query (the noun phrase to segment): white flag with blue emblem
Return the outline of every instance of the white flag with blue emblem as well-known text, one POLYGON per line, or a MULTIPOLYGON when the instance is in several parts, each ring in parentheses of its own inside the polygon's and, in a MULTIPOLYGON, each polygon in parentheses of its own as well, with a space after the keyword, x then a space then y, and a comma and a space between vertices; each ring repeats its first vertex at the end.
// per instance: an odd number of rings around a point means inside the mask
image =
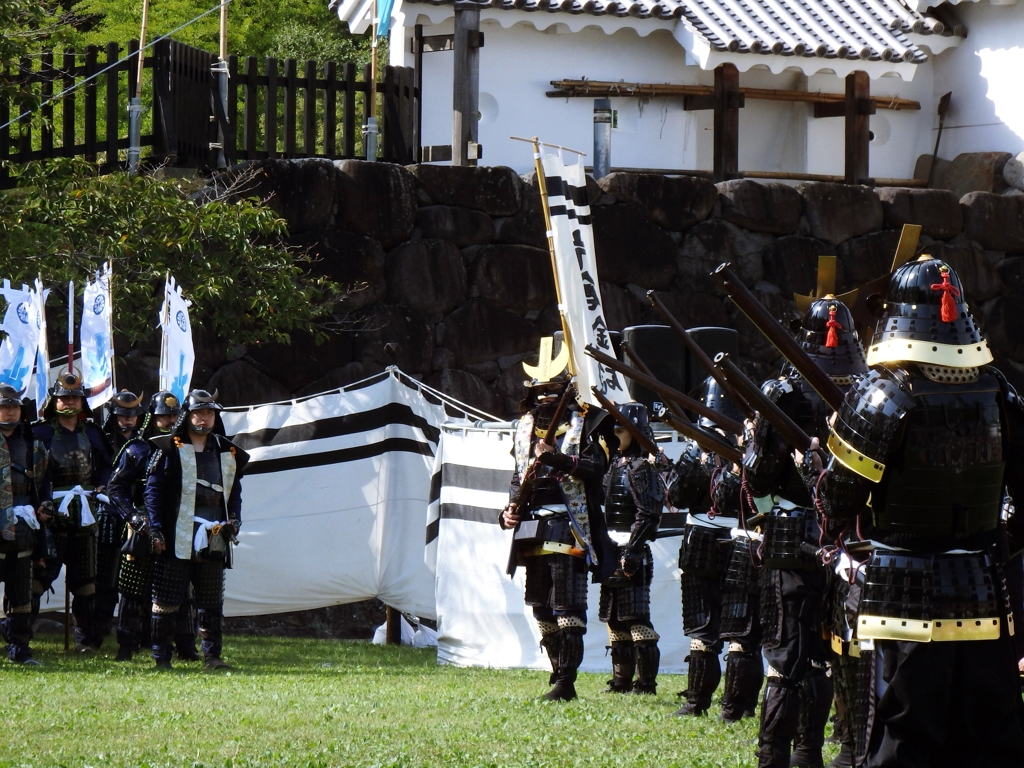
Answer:
POLYGON ((83 384, 89 393, 88 402, 90 408, 95 409, 110 400, 113 394, 113 375, 112 308, 110 288, 112 274, 109 263, 105 263, 101 269, 94 273, 92 280, 87 281, 83 296, 83 305, 80 332, 81 360, 83 384))
POLYGON ((20 392, 26 393, 32 382, 32 370, 40 334, 41 323, 39 318, 35 296, 31 289, 26 285, 14 289, 6 278, 0 290, 8 304, 0 330, 4 331, 6 335, 0 347, 0 384, 9 384, 20 392))
POLYGON ((164 308, 160 317, 160 324, 163 334, 160 369, 160 389, 172 392, 183 403, 190 388, 195 356, 188 309, 192 304, 181 295, 181 288, 170 276, 166 284, 164 308))
POLYGON ((42 282, 37 277, 33 294, 33 301, 37 312, 36 316, 39 332, 38 343, 35 358, 34 397, 37 409, 37 415, 40 419, 48 397, 50 364, 48 351, 47 328, 45 309, 45 302, 50 290, 44 288, 42 282))

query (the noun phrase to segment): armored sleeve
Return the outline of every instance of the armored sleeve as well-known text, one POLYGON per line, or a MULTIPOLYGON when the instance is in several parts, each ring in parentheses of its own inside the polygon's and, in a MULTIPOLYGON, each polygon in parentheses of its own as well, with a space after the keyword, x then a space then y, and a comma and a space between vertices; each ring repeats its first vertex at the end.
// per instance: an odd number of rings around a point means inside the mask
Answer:
MULTIPOLYGON (((52 483, 49 477, 49 454, 44 444, 38 440, 33 439, 32 443, 33 449, 32 459, 33 485, 36 496, 35 503, 38 505, 52 500, 52 483)), ((31 432, 28 437, 32 437, 31 432)))
POLYGON ((122 451, 117 464, 111 474, 107 487, 107 495, 115 512, 123 519, 127 519, 135 512, 134 501, 134 486, 136 481, 144 475, 150 455, 150 450, 144 442, 137 440, 131 443, 122 451))
MULTIPOLYGON (((753 434, 746 447, 743 464, 747 483, 752 495, 758 497, 770 495, 779 487, 781 476, 792 463, 791 454, 792 448, 782 437, 769 421, 759 414, 755 420, 753 434)), ((784 379, 774 379, 767 382, 761 387, 764 394, 785 410, 784 405, 787 395, 793 393, 793 386, 784 379)))
POLYGON ((144 497, 147 516, 152 530, 158 533, 163 531, 164 514, 163 503, 166 485, 167 458, 162 452, 158 451, 150 462, 148 475, 145 486, 144 497))
POLYGON ((712 502, 719 513, 730 517, 737 516, 739 512, 742 486, 742 479, 738 473, 734 472, 730 466, 721 468, 713 474, 710 486, 712 502))
POLYGON ((710 475, 708 470, 701 460, 701 449, 690 440, 675 464, 675 478, 670 487, 669 498, 673 506, 679 509, 688 509, 698 504, 707 495, 710 479, 710 475))
POLYGON ((636 517, 630 529, 630 537, 626 546, 631 549, 637 549, 653 538, 660 524, 663 504, 661 490, 661 482, 659 477, 646 459, 639 458, 632 461, 628 470, 630 486, 636 507, 636 517))
POLYGON ((883 367, 872 371, 848 391, 839 412, 828 441, 828 447, 831 457, 825 475, 819 482, 816 474, 801 470, 811 491, 816 486, 827 517, 834 522, 842 523, 853 519, 862 511, 872 491, 882 479, 886 464, 901 446, 906 415, 913 406, 912 396, 897 374, 883 367))
POLYGON ((542 453, 537 459, 543 464, 585 482, 601 482, 607 469, 608 461, 603 449, 596 440, 589 439, 581 448, 579 456, 573 457, 557 452, 542 453))

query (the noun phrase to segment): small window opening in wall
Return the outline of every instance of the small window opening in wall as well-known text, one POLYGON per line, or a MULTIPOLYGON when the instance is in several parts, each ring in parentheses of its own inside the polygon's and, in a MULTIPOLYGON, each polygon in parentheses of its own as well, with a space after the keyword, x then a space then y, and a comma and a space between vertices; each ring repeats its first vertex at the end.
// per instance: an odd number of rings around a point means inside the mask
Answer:
POLYGON ((612 112, 612 116, 611 127, 614 129, 618 128, 618 110, 613 108, 612 112))
POLYGON ((873 141, 875 139, 875 135, 873 131, 869 131, 869 141, 873 141))

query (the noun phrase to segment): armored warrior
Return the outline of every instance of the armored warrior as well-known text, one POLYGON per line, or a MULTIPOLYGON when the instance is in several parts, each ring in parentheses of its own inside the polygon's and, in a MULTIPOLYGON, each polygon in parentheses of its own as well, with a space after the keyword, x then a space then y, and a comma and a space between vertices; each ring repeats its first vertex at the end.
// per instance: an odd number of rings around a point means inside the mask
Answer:
MULTIPOLYGON (((119 565, 121 557, 120 551, 126 520, 119 509, 108 502, 102 502, 95 516, 98 524, 96 591, 96 637, 102 639, 110 632, 118 596, 117 586, 119 565)), ((114 450, 113 465, 117 465, 125 447, 141 431, 139 420, 146 410, 141 397, 125 390, 114 395, 110 408, 111 412, 102 428, 114 450)))
MULTIPOLYGON (((653 575, 653 560, 649 544, 658 529, 664 499, 661 480, 648 458, 641 455, 641 447, 624 427, 616 426, 614 432, 619 447, 611 458, 611 465, 605 480, 605 517, 609 535, 618 546, 617 557, 618 568, 601 586, 600 619, 608 624, 613 674, 607 692, 655 694, 660 655, 657 643, 659 637, 650 620, 650 588, 653 575)), ((626 403, 618 410, 639 429, 652 437, 646 407, 639 403, 626 403)))
MULTIPOLYGON (((823 636, 823 627, 831 617, 826 609, 826 592, 829 575, 816 551, 825 543, 810 495, 794 465, 792 447, 762 414, 752 425, 752 436, 747 442, 743 471, 749 492, 756 497, 770 497, 773 504, 764 529, 761 615, 764 653, 770 667, 762 705, 758 752, 759 768, 821 767, 824 733, 833 699, 833 685, 828 669, 832 650, 823 636)), ((798 336, 800 346, 840 387, 847 387, 867 372, 864 354, 846 304, 830 295, 812 302, 804 314, 798 336)), ((789 366, 783 375, 764 384, 761 390, 808 435, 827 438, 830 408, 800 375, 789 366)))
POLYGON ((510 502, 498 518, 502 529, 515 529, 509 571, 512 576, 518 564, 526 566, 526 604, 531 606, 541 634, 541 643, 551 662, 550 690, 545 697, 549 700, 571 700, 577 696, 574 684, 583 658, 589 570, 595 581, 601 581, 614 567, 614 548, 606 532, 598 501, 608 463, 607 442, 600 433, 604 412, 593 408, 586 414, 559 409, 560 397, 571 398, 567 376, 528 381, 527 412, 516 423, 513 449, 516 465, 510 488, 510 502), (557 448, 544 441, 550 430, 557 448))
MULTIPOLYGON (((676 463, 676 477, 669 494, 674 507, 688 511, 679 558, 684 632, 690 639, 686 701, 675 714, 679 716, 703 715, 708 711, 722 675, 719 656, 727 642, 726 680, 721 717, 729 723, 754 715, 763 676, 759 648, 757 545, 741 527, 739 518, 741 483, 739 468, 714 455, 701 453, 701 449, 691 442, 676 463)), ((704 403, 717 412, 737 420, 739 412, 714 379, 709 377, 704 386, 704 403)), ((706 429, 715 428, 711 421, 702 417, 701 426, 706 429)))
POLYGON ((875 544, 865 570, 856 619, 860 646, 873 645, 877 669, 867 762, 869 767, 1024 766, 1024 715, 1012 639, 1012 623, 1003 574, 1008 536, 1020 542, 1018 515, 1005 524, 1000 514, 1005 494, 1024 487, 1024 412, 1015 392, 989 363, 992 356, 964 300, 960 280, 952 268, 941 260, 924 257, 898 267, 891 280, 881 319, 868 350, 869 374, 847 392, 827 442, 831 456, 827 471, 819 476, 815 452, 809 452, 799 466, 810 487, 816 487, 830 526, 838 529, 860 523, 861 533, 875 544))
MULTIPOLYGON (((144 493, 147 469, 154 448, 147 438, 169 434, 181 413, 180 403, 173 393, 164 390, 151 397, 147 416, 138 435, 123 446, 108 485, 110 505, 120 519, 127 521, 127 542, 118 548, 121 561, 118 577, 119 602, 117 632, 118 652, 116 660, 127 661, 143 646, 150 644, 151 588, 152 561, 148 519, 145 512, 144 493)), ((195 633, 191 600, 184 602, 179 610, 174 637, 178 659, 196 661, 200 658, 195 649, 195 633)))
POLYGON ((37 515, 48 516, 53 510, 48 494, 46 481, 47 457, 45 447, 33 437, 28 421, 25 416, 20 393, 8 384, 1 384, 0 389, 0 510, 0 579, 4 584, 4 612, 6 616, 0 624, 7 647, 7 655, 11 662, 28 665, 39 665, 32 657, 30 649, 31 630, 33 551, 36 545, 36 533, 40 528, 37 515))
POLYGON ((82 653, 95 653, 104 638, 96 622, 96 580, 98 527, 95 516, 96 494, 103 490, 111 472, 111 448, 102 430, 87 418, 92 415, 86 400, 88 394, 75 372, 67 371, 58 375, 56 383, 50 388, 43 420, 33 426, 34 435, 48 450, 48 476, 57 513, 46 523, 52 535, 53 551, 46 553, 42 567, 34 578, 34 613, 38 613, 40 596, 49 589, 59 573, 62 564, 66 567, 68 588, 73 596, 71 608, 75 625, 76 650, 82 653))
POLYGON ((169 435, 151 438, 155 448, 144 493, 153 551, 151 643, 157 668, 171 669, 171 640, 175 631, 177 611, 186 599, 190 583, 194 590, 202 652, 208 669, 228 669, 221 656, 225 568, 231 568, 231 542, 241 527, 241 478, 249 456, 225 438, 215 394, 195 389, 188 396, 184 411, 169 435))

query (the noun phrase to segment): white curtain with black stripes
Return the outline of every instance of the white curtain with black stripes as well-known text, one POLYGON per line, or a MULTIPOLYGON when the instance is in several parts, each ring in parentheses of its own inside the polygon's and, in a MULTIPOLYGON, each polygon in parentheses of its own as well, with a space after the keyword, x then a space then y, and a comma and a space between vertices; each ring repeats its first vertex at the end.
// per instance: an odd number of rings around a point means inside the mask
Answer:
MULTIPOLYGON (((519 568, 514 579, 507 577, 506 569, 512 534, 497 525, 498 512, 506 505, 514 462, 511 455, 512 431, 508 429, 467 428, 457 424, 444 424, 436 457, 427 525, 427 564, 435 573, 440 662, 466 666, 551 669, 539 645, 540 638, 531 611, 524 603, 524 571, 519 568)), ((656 571, 652 588, 652 622, 661 636, 662 672, 683 674, 690 641, 682 633, 678 561, 679 537, 671 537, 652 542, 656 571)), ((610 660, 604 655, 608 640, 605 627, 598 619, 599 585, 591 585, 583 671, 610 671, 610 660)), ((665 446, 666 454, 675 459, 681 444, 673 442, 665 446)))
POLYGON ((252 615, 311 609, 377 597, 394 608, 425 618, 435 618, 434 579, 424 560, 423 523, 441 422, 466 423, 486 416, 429 389, 394 368, 384 373, 337 391, 300 400, 228 410, 223 413, 227 434, 252 457, 243 479, 243 525, 235 555, 235 568, 227 574, 225 611, 229 615, 252 615))

